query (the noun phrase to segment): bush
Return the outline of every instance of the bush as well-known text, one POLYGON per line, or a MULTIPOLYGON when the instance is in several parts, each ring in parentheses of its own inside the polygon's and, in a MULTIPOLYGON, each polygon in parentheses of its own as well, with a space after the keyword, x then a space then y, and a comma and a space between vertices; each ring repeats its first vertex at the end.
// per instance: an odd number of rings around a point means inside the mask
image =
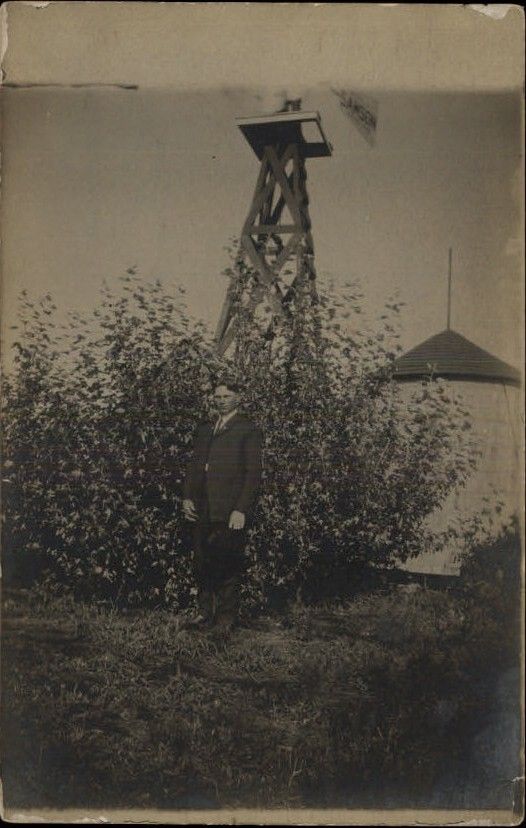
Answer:
POLYGON ((519 519, 515 517, 496 533, 485 532, 476 543, 473 539, 463 559, 460 578, 463 593, 469 602, 471 624, 467 633, 465 645, 469 649, 474 638, 484 647, 486 659, 491 659, 495 672, 509 665, 519 666, 521 647, 522 550, 519 519))
POLYGON ((257 319, 241 305, 243 323, 233 364, 246 388, 246 406, 265 432, 264 484, 251 541, 253 595, 287 595, 301 589, 303 599, 319 599, 320 594, 352 594, 366 566, 390 567, 447 542, 448 534, 430 531, 425 519, 441 505, 451 490, 464 485, 476 463, 477 449, 470 437, 471 419, 466 409, 441 380, 423 382, 408 407, 398 383, 392 379, 392 364, 399 351, 396 323, 401 303, 389 301, 375 331, 349 332, 347 317, 361 313, 361 295, 351 286, 339 294, 322 293, 315 304, 300 296, 291 320, 279 328, 270 340, 267 335, 268 318, 257 319))
POLYGON ((249 548, 251 564, 246 590, 246 603, 256 609, 270 600, 285 600, 301 589, 305 599, 319 596, 321 583, 328 593, 348 594, 364 565, 390 566, 444 540, 425 529, 425 518, 442 503, 452 487, 463 484, 475 462, 475 450, 469 439, 469 415, 440 382, 424 383, 412 408, 406 410, 389 370, 398 351, 395 321, 400 304, 390 301, 375 333, 348 333, 346 318, 361 311, 359 294, 350 288, 340 297, 326 292, 315 305, 298 295, 290 321, 278 327, 269 339, 266 318, 253 318, 244 305, 237 348, 231 359, 218 361, 204 326, 188 316, 183 302, 168 295, 159 283, 143 284, 131 269, 115 294, 106 289, 92 315, 73 314, 67 324, 59 327, 50 295, 34 304, 23 294, 14 373, 4 382, 4 440, 6 508, 4 535, 15 573, 44 576, 73 588, 78 595, 133 604, 148 602, 183 607, 193 598, 189 545, 180 511, 181 485, 196 425, 207 413, 210 382, 224 371, 238 375, 245 387, 245 406, 265 431, 264 480, 249 548))
POLYGON ((181 484, 196 424, 203 415, 208 375, 201 370, 207 353, 202 326, 191 324, 182 305, 169 298, 158 283, 143 286, 131 271, 122 281, 122 296, 116 297, 106 290, 92 317, 72 315, 70 336, 53 321, 54 306, 49 296, 36 306, 23 296, 21 313, 22 339, 16 344, 15 375, 5 383, 5 450, 7 525, 5 529, 17 573, 23 574, 27 561, 18 555, 30 551, 42 570, 86 596, 131 602, 154 601, 178 602, 186 600, 191 583, 188 554, 180 508, 181 484))

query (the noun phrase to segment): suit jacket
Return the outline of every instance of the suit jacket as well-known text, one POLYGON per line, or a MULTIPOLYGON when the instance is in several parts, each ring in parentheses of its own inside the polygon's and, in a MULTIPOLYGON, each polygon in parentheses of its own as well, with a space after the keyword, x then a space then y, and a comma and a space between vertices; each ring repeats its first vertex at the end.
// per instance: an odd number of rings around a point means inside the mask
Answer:
POLYGON ((195 438, 193 456, 188 465, 184 485, 184 497, 193 500, 200 520, 205 519, 208 510, 209 519, 213 521, 228 521, 232 510, 242 511, 248 519, 254 505, 261 478, 261 464, 262 432, 243 413, 236 413, 218 434, 214 436, 214 424, 206 423, 199 426, 195 438))

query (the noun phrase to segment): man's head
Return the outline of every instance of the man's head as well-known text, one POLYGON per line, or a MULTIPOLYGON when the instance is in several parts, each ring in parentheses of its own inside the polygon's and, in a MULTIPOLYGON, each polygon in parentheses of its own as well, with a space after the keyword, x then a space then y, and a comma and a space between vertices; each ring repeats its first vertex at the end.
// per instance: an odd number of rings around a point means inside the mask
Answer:
POLYGON ((232 381, 226 381, 217 385, 214 391, 213 396, 214 403, 221 415, 225 415, 237 407, 240 401, 240 393, 241 389, 240 385, 232 381))

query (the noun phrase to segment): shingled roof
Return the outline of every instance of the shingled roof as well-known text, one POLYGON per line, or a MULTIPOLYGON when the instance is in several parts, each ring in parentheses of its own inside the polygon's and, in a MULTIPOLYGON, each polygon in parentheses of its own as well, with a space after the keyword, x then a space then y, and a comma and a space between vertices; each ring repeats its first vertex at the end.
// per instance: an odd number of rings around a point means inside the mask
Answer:
POLYGON ((520 386, 521 378, 518 370, 473 343, 460 334, 450 329, 446 329, 428 339, 405 354, 395 361, 394 378, 403 381, 414 381, 431 375, 456 380, 502 383, 507 385, 520 386))

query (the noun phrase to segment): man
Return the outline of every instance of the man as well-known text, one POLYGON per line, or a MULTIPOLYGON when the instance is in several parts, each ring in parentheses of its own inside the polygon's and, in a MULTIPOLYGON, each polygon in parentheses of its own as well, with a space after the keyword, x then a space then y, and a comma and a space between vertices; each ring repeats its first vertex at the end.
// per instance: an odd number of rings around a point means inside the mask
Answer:
POLYGON ((262 433, 239 409, 239 385, 229 382, 220 385, 214 391, 214 402, 220 415, 215 423, 203 424, 198 429, 195 440, 193 456, 188 466, 184 486, 183 512, 187 520, 193 523, 194 567, 199 590, 200 623, 230 627, 237 621, 242 576, 246 568, 245 547, 247 531, 261 478, 261 459, 262 433))

